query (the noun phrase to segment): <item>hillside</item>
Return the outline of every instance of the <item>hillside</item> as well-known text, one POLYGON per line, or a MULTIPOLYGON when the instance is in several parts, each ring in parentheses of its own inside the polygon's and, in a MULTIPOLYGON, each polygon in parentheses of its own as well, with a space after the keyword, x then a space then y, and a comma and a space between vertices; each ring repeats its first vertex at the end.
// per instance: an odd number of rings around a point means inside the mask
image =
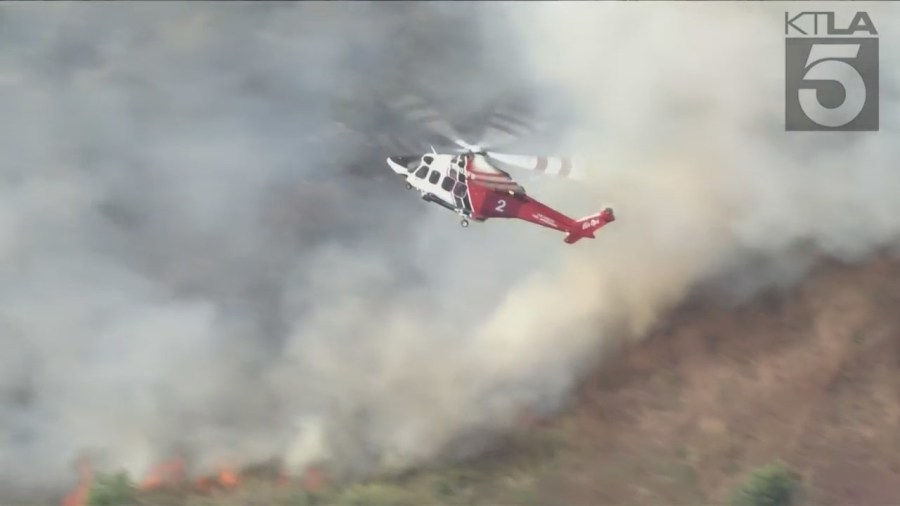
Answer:
POLYGON ((900 435, 900 375, 897 368, 900 357, 900 264, 883 259, 862 267, 828 266, 790 293, 768 295, 743 308, 728 310, 696 306, 680 311, 667 326, 586 384, 574 416, 578 446, 567 454, 542 487, 546 499, 572 504, 652 504, 721 503, 747 470, 780 458, 805 476, 813 504, 887 504, 900 502, 900 435))
POLYGON ((328 504, 379 505, 454 504, 722 504, 751 469, 780 459, 803 476, 809 504, 886 504, 900 502, 900 435, 900 314, 900 263, 882 258, 863 266, 826 265, 799 286, 787 292, 767 294, 740 308, 714 307, 696 300, 675 312, 670 321, 642 343, 609 360, 578 392, 574 408, 555 420, 523 424, 522 430, 492 452, 473 462, 414 473, 408 476, 343 487, 275 484, 272 479, 248 480, 242 485, 212 492, 139 494, 140 502, 147 505, 328 504))

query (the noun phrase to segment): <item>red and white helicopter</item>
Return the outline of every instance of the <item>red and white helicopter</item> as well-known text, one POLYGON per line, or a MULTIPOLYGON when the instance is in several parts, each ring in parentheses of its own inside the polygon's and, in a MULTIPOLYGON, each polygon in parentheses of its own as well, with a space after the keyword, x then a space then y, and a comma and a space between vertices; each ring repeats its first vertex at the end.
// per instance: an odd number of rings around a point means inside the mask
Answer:
MULTIPOLYGON (((531 156, 497 153, 462 141, 454 128, 416 96, 394 104, 411 109, 410 115, 416 117, 428 128, 456 146, 455 153, 438 153, 432 148, 432 153, 410 156, 392 156, 387 158, 387 164, 394 172, 404 178, 408 189, 418 189, 423 200, 437 204, 461 216, 461 227, 468 227, 470 220, 481 222, 494 218, 515 218, 566 233, 564 242, 572 244, 583 238, 593 238, 596 231, 616 219, 612 209, 608 207, 595 214, 578 219, 572 218, 527 195, 525 189, 506 172, 499 165, 566 177, 572 174, 573 165, 570 159, 562 157, 531 156)), ((496 113, 489 127, 498 133, 513 136, 512 117, 496 113)))

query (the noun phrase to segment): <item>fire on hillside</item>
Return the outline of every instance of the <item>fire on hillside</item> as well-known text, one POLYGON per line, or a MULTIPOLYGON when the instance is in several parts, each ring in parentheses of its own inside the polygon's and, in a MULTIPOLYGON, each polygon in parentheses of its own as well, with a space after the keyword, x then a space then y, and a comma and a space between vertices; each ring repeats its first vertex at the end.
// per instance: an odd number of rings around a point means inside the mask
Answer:
MULTIPOLYGON (((309 467, 298 477, 292 477, 282 470, 269 466, 239 470, 232 466, 221 465, 216 473, 193 477, 188 473, 187 459, 176 456, 153 467, 136 485, 136 489, 141 492, 148 492, 167 490, 175 490, 198 494, 209 493, 218 490, 234 489, 242 486, 248 478, 270 481, 279 487, 295 486, 310 492, 320 491, 328 484, 327 474, 318 467, 309 467)), ((74 489, 62 499, 61 506, 86 506, 96 475, 89 460, 83 459, 77 463, 79 480, 74 489)))

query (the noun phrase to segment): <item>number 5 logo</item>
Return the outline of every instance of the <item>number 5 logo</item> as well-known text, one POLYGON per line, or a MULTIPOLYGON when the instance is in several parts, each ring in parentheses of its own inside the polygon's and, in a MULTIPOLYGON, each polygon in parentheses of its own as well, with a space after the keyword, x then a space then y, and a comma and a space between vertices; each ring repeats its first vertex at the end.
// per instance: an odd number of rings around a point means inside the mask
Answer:
POLYGON ((802 87, 797 91, 800 106, 809 119, 820 125, 827 127, 840 127, 853 121, 863 110, 867 98, 865 82, 858 69, 844 60, 855 60, 859 52, 860 44, 815 44, 811 46, 802 81, 827 81, 838 84, 844 89, 844 99, 839 106, 832 108, 825 107, 819 100, 819 93, 815 87, 802 87))

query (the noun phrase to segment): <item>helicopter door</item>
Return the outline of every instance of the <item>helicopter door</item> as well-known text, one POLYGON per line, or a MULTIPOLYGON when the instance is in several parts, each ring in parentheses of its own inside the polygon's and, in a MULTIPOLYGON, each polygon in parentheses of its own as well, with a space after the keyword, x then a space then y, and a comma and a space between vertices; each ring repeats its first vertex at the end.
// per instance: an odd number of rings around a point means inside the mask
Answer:
POLYGON ((466 189, 459 189, 459 185, 458 180, 459 176, 459 172, 451 166, 446 177, 442 183, 442 187, 449 186, 449 188, 446 188, 453 196, 455 207, 460 210, 464 210, 464 203, 461 197, 465 190, 466 189))
POLYGON ((457 164, 461 169, 458 173, 455 169, 451 169, 451 173, 456 175, 457 182, 453 192, 457 207, 464 210, 466 214, 471 215, 472 208, 468 193, 465 174, 463 170, 464 166, 462 157, 459 157, 457 164))
POLYGON ((441 182, 441 189, 451 194, 455 185, 455 180, 449 176, 445 176, 441 182))
POLYGON ((457 208, 469 213, 471 212, 472 208, 468 195, 468 191, 466 183, 461 181, 457 181, 453 191, 454 200, 457 208))

